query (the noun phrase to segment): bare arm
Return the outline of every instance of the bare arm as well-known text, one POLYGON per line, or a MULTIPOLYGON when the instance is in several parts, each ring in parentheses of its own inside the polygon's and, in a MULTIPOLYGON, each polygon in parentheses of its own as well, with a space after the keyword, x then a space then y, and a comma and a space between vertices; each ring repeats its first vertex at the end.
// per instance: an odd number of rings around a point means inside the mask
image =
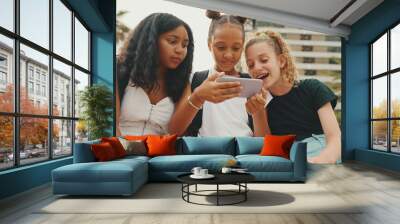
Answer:
POLYGON ((269 129, 267 121, 267 116, 265 110, 260 110, 260 111, 252 115, 253 119, 254 131, 254 136, 260 137, 264 137, 267 134, 269 134, 269 129))
POLYGON ((326 147, 321 151, 320 155, 309 159, 309 162, 314 163, 335 163, 337 159, 339 159, 341 155, 341 132, 332 107, 330 102, 325 104, 317 111, 322 127, 324 133, 326 138, 326 147))
POLYGON ((263 88, 262 91, 259 93, 249 98, 246 103, 246 109, 248 113, 252 115, 253 120, 254 132, 254 136, 264 137, 266 134, 270 134, 270 131, 267 120, 267 116, 265 108, 266 102, 266 92, 263 88))
MULTIPOLYGON (((184 133, 192 121, 196 114, 197 114, 198 110, 189 104, 188 99, 189 96, 191 96, 191 90, 190 85, 187 85, 181 98, 176 104, 174 113, 173 114, 168 125, 169 133, 175 133, 180 136, 184 133)), ((191 102, 199 107, 204 103, 199 99, 194 99, 194 97, 191 97, 191 102)))
POLYGON ((222 73, 217 73, 210 76, 198 87, 197 87, 192 94, 190 85, 187 85, 181 98, 176 104, 174 113, 171 118, 168 127, 169 133, 175 133, 180 136, 183 135, 197 113, 199 108, 201 107, 206 100, 212 102, 217 103, 238 96, 241 90, 240 83, 238 82, 227 82, 221 83, 215 82, 215 79, 219 77, 222 73))

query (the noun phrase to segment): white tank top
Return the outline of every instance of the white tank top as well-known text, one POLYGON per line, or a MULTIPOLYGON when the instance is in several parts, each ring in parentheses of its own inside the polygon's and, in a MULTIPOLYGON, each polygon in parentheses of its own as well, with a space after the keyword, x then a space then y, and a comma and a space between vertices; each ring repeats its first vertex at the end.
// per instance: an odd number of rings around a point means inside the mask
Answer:
MULTIPOLYGON (((199 131, 199 136, 253 136, 253 132, 250 127, 249 124, 248 114, 245 106, 246 98, 236 97, 216 104, 207 101, 203 104, 202 125, 199 131)), ((208 76, 212 74, 216 71, 210 68, 208 76)))
POLYGON ((146 92, 140 87, 128 85, 125 90, 124 96, 121 103, 121 110, 119 126, 122 135, 144 135, 148 134, 163 135, 168 133, 167 127, 174 110, 174 104, 170 97, 165 97, 156 104, 152 104, 146 92))

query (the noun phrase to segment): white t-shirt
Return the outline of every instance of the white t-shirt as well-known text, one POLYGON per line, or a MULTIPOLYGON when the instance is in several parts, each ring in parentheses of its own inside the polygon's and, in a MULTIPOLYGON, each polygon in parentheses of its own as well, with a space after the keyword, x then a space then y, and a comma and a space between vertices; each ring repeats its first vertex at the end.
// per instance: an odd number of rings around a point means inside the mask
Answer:
POLYGON ((170 97, 165 97, 156 104, 151 104, 149 97, 142 88, 128 85, 125 90, 121 105, 121 110, 119 126, 122 135, 143 135, 150 134, 163 135, 168 133, 167 127, 174 110, 174 103, 170 97))
MULTIPOLYGON (((216 104, 206 101, 203 105, 202 125, 199 131, 199 136, 253 136, 253 132, 250 127, 249 124, 248 114, 246 110, 245 104, 247 99, 243 98, 236 97, 216 104)), ((210 70, 208 75, 214 74, 214 70, 210 70)))

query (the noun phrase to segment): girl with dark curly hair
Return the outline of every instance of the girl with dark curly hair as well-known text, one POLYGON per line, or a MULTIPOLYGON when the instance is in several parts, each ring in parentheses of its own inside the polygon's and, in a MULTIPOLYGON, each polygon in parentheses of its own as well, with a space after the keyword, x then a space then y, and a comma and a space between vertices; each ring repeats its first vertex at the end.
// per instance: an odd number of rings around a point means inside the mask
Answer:
POLYGON ((133 135, 156 134, 164 134, 168 133, 168 125, 170 118, 174 112, 175 104, 181 100, 183 93, 189 82, 189 78, 192 68, 193 53, 194 49, 193 38, 192 32, 189 26, 182 20, 170 14, 164 13, 154 13, 143 19, 133 31, 127 39, 118 58, 117 73, 117 135, 133 135))
POLYGON ((240 83, 234 82, 215 82, 216 79, 222 75, 226 75, 244 78, 251 78, 248 74, 239 72, 235 69, 235 65, 240 61, 242 51, 244 46, 245 34, 243 25, 246 19, 242 17, 227 15, 223 15, 218 12, 207 10, 206 15, 212 20, 209 28, 208 39, 208 47, 214 59, 214 65, 211 69, 199 72, 193 74, 190 87, 184 92, 184 98, 188 98, 186 102, 178 105, 169 125, 171 132, 181 134, 185 131, 184 135, 197 136, 263 136, 268 132, 265 112, 264 108, 266 104, 266 92, 264 91, 251 97, 248 99, 239 97, 241 89, 240 83))

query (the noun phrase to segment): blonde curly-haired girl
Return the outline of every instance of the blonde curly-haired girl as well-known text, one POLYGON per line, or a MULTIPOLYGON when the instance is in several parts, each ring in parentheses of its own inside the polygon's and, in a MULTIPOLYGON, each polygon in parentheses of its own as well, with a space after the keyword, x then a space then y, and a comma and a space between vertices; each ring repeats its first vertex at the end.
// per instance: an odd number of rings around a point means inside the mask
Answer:
POLYGON ((268 120, 268 124, 272 134, 278 135, 295 134, 297 139, 308 143, 307 148, 308 161, 311 163, 334 163, 341 159, 341 132, 333 110, 336 105, 337 96, 325 85, 316 79, 297 80, 297 72, 295 64, 290 54, 289 47, 282 37, 276 32, 265 32, 257 34, 256 37, 248 41, 245 47, 245 56, 250 75, 254 78, 263 80, 263 87, 269 91, 273 97, 266 108, 268 120))

